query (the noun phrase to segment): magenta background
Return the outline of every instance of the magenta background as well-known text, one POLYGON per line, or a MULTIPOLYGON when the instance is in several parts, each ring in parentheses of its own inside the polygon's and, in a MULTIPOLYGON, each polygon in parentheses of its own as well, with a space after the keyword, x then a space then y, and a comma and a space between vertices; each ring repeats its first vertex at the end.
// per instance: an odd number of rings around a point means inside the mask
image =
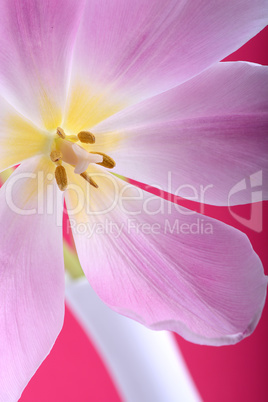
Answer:
MULTIPOLYGON (((262 317, 258 326, 253 335, 236 345, 227 347, 207 347, 195 345, 185 341, 177 335, 176 338, 204 402, 250 402, 254 401, 266 402, 268 393, 268 380, 267 376, 268 368, 267 360, 268 354, 268 307, 267 302, 262 317)), ((45 402, 49 401, 63 402, 80 401, 117 402, 121 400, 98 354, 71 313, 66 308, 66 315, 63 329, 50 355, 41 366, 25 390, 20 402, 45 402)), ((267 245, 268 231, 267 224, 262 233, 256 233, 238 224, 231 216, 227 208, 206 207, 205 213, 232 225, 245 232, 250 239, 255 250, 262 260, 267 274, 268 274, 268 258, 267 245)), ((258 35, 226 60, 245 60, 268 65, 268 27, 258 35)), ((249 207, 237 207, 236 212, 246 217, 249 207)), ((264 222, 267 222, 268 210, 268 201, 264 205, 264 222)))

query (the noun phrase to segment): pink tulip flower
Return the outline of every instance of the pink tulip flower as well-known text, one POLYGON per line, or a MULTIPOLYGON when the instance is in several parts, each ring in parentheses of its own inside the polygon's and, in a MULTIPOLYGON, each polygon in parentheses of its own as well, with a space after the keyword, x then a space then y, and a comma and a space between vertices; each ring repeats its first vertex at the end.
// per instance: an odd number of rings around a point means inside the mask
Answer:
MULTIPOLYGON (((206 1, 202 0, 41 0, 0 0, 0 171, 20 164, 0 191, 0 223, 0 402, 16 401, 28 382, 51 349, 61 329, 64 317, 64 268, 62 248, 62 197, 64 193, 78 255, 85 274, 98 295, 113 309, 153 329, 175 331, 190 341, 210 345, 226 345, 236 343, 252 333, 258 322, 265 302, 267 281, 260 260, 243 233, 219 221, 194 213, 132 186, 109 172, 117 163, 114 172, 174 193, 180 188, 180 196, 189 197, 189 189, 199 189, 197 201, 215 205, 236 205, 251 202, 249 193, 236 185, 249 181, 252 187, 260 184, 260 175, 267 175, 267 67, 244 62, 227 63, 219 62, 259 32, 267 22, 267 2, 263 0, 206 1)), ((267 187, 263 189, 263 198, 267 199, 267 187)))

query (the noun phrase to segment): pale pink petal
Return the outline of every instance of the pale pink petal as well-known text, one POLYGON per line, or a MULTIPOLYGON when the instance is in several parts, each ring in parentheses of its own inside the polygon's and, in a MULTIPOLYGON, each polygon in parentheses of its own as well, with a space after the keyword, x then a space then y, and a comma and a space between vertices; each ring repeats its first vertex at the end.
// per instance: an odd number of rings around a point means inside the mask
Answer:
POLYGON ((0 82, 1 94, 7 98, 18 110, 37 123, 48 129, 56 128, 61 122, 63 109, 65 104, 73 48, 80 19, 84 6, 84 1, 68 0, 44 0, 40 1, 30 0, 2 0, 0 7, 0 82))
POLYGON ((104 118, 130 104, 167 90, 191 78, 237 49, 264 28, 267 22, 267 4, 265 0, 249 1, 231 1, 221 0, 217 2, 200 0, 155 0, 151 1, 135 0, 93 0, 87 2, 75 50, 74 65, 70 95, 70 106, 65 124, 71 131, 91 127, 104 118))
MULTIPOLYGON (((54 186, 54 197, 56 193, 55 185, 51 184, 51 170, 48 163, 36 159, 26 162, 17 169, 1 189, 0 194, 0 215, 1 223, 0 242, 1 246, 0 257, 0 391, 0 400, 6 402, 18 400, 24 388, 38 367, 50 351, 62 327, 64 312, 64 279, 62 243, 61 212, 52 200, 54 186), (48 191, 44 190, 48 185, 48 191)), ((58 198, 59 206, 62 199, 58 198)))
POLYGON ((95 150, 100 150, 103 145, 114 138, 118 139, 117 145, 106 150, 116 161, 116 172, 135 180, 159 187, 163 190, 207 204, 224 205, 244 204, 252 202, 252 192, 262 191, 262 199, 268 199, 268 162, 267 158, 268 140, 268 97, 267 93, 268 81, 268 67, 247 63, 219 63, 193 79, 172 90, 126 109, 95 127, 94 131, 96 138, 95 150))
POLYGON ((82 179, 76 183, 84 193, 85 208, 78 209, 82 204, 81 191, 67 190, 67 205, 70 212, 70 222, 81 264, 90 283, 101 298, 114 310, 136 320, 153 329, 165 329, 175 331, 192 342, 214 345, 233 344, 251 334, 258 322, 265 302, 267 281, 260 261, 246 236, 237 230, 220 222, 186 210, 181 211, 178 206, 144 192, 119 180, 111 175, 100 173, 92 168, 88 172, 99 185, 98 189, 89 186, 82 179))

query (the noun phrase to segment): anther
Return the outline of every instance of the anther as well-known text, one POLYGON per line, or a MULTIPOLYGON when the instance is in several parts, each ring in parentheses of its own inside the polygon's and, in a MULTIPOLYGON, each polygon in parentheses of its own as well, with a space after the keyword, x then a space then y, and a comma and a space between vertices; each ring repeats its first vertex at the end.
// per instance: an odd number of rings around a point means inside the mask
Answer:
POLYGON ((53 162, 57 162, 61 160, 62 160, 62 156, 63 156, 61 152, 57 150, 53 150, 50 155, 50 157, 52 161, 53 162))
POLYGON ((57 133, 60 138, 65 139, 66 135, 64 131, 61 127, 58 127, 57 129, 57 133))
POLYGON ((100 152, 91 152, 89 153, 96 154, 103 156, 103 161, 96 164, 103 166, 103 167, 111 169, 115 167, 116 165, 115 161, 112 158, 105 154, 100 152))
POLYGON ((65 191, 67 187, 68 183, 67 176, 65 168, 61 165, 56 167, 55 174, 56 181, 58 186, 61 191, 65 191))
POLYGON ((95 142, 95 137, 91 132, 87 131, 82 131, 77 134, 78 139, 83 143, 92 144, 96 143, 95 142))
POLYGON ((87 172, 84 172, 79 175, 86 180, 89 184, 96 188, 98 188, 99 187, 95 181, 89 176, 87 172))

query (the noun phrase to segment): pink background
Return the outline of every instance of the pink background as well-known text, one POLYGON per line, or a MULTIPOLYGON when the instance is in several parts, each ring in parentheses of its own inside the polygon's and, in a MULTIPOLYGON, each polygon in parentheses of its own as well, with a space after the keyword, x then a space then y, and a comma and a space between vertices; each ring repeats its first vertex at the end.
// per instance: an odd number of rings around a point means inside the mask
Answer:
MULTIPOLYGON (((201 396, 205 402, 238 402, 267 401, 268 389, 267 367, 268 347, 268 307, 267 302, 262 317, 258 326, 253 335, 237 345, 217 348, 194 345, 176 335, 176 339, 181 349, 201 396)), ((51 401, 63 402, 80 401, 117 402, 121 400, 97 352, 77 322, 68 309, 66 309, 66 315, 63 329, 50 355, 41 366, 26 388, 20 402, 44 402, 51 401)), ((255 250, 262 260, 267 274, 268 274, 268 255, 267 248, 268 229, 267 224, 262 233, 256 233, 242 226, 231 217, 228 208, 206 207, 205 214, 212 216, 236 227, 247 234, 250 239, 255 250)), ((258 35, 226 60, 246 60, 268 65, 268 27, 258 35)), ((249 212, 249 206, 237 207, 236 212, 246 217, 249 212)), ((264 205, 264 222, 267 222, 268 210, 268 201, 264 205)))

